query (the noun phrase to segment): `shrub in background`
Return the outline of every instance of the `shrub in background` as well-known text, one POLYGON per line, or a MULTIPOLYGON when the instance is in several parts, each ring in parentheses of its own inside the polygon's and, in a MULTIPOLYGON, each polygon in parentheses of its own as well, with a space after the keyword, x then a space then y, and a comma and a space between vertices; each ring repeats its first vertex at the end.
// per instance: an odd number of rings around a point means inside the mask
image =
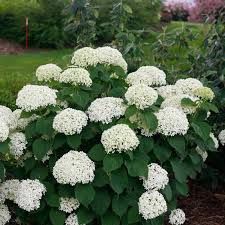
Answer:
POLYGON ((179 196, 186 196, 188 192, 188 178, 195 178, 202 168, 208 151, 215 151, 218 146, 218 141, 211 132, 212 128, 207 121, 207 114, 211 111, 218 111, 213 103, 214 93, 197 79, 190 78, 177 80, 174 84, 167 84, 165 73, 154 66, 143 66, 136 71, 127 75, 127 63, 116 49, 105 47, 94 49, 87 47, 76 51, 71 61, 72 65, 64 70, 53 64, 44 65, 39 67, 35 73, 41 85, 26 85, 19 91, 16 104, 19 109, 13 112, 8 107, 0 106, 0 154, 1 158, 0 167, 0 178, 3 182, 0 186, 0 220, 2 225, 10 220, 11 214, 23 224, 31 224, 74 225, 83 224, 122 225, 133 224, 164 224, 164 217, 169 213, 169 220, 172 225, 183 224, 185 220, 185 213, 180 209, 176 209, 177 205, 176 201, 179 196))

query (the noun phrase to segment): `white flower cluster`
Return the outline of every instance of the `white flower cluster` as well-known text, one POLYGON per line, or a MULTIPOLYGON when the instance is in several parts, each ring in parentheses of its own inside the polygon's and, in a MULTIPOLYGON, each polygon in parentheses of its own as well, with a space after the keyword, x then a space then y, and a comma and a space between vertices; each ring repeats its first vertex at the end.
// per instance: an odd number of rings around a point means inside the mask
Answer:
POLYGON ((11 215, 7 206, 3 204, 0 204, 0 225, 4 225, 10 221, 11 217, 11 215))
POLYGON ((172 225, 181 225, 185 223, 186 219, 185 212, 184 214, 183 210, 179 209, 176 209, 172 211, 169 217, 169 223, 172 225))
POLYGON ((60 74, 62 71, 62 69, 58 66, 54 64, 45 64, 47 65, 42 65, 37 68, 36 72, 36 76, 39 82, 40 81, 45 81, 56 80, 56 82, 59 78, 60 74))
POLYGON ((171 107, 166 107, 166 108, 159 110, 159 111, 156 115, 158 122, 157 132, 167 136, 181 135, 185 135, 187 132, 189 128, 189 123, 186 114, 181 111, 178 109, 171 107))
POLYGON ((83 126, 84 128, 87 124, 88 119, 87 115, 83 112, 79 110, 76 110, 71 108, 67 108, 60 112, 59 114, 55 116, 53 123, 53 129, 59 132, 59 133, 63 133, 66 135, 72 135, 76 133, 78 134, 81 133, 83 126))
POLYGON ((183 94, 188 94, 192 95, 195 90, 195 89, 203 87, 203 84, 198 80, 194 78, 189 78, 185 79, 179 79, 175 84, 176 88, 177 88, 181 91, 182 91, 183 94))
POLYGON ((138 84, 140 85, 134 85, 128 88, 127 92, 125 93, 125 97, 128 103, 128 105, 134 105, 138 108, 144 110, 144 109, 149 107, 154 104, 157 100, 158 99, 158 95, 156 91, 152 88, 148 86, 143 84, 138 84))
POLYGON ((167 210, 167 204, 162 194, 157 191, 147 191, 143 193, 139 199, 138 205, 139 207, 139 212, 143 217, 146 220, 152 219, 157 217, 166 212, 167 210))
POLYGON ((151 77, 152 81, 152 85, 155 86, 161 86, 166 84, 166 75, 163 71, 156 67, 152 66, 143 66, 141 67, 136 71, 141 72, 147 74, 151 77))
POLYGON ((16 196, 18 188, 19 188, 20 182, 20 181, 16 179, 11 179, 13 180, 7 180, 0 185, 0 203, 3 203, 6 199, 8 200, 15 201, 16 196))
POLYGON ((100 47, 96 49, 95 49, 88 47, 83 48, 76 51, 74 53, 71 63, 77 66, 87 68, 85 67, 92 66, 96 66, 98 63, 101 64, 120 66, 126 73, 127 69, 127 64, 122 55, 118 50, 107 46, 105 47, 100 47))
POLYGON ((73 214, 69 215, 65 222, 65 225, 86 225, 84 224, 79 224, 77 216, 74 212, 73 214))
POLYGON ((128 125, 122 124, 118 124, 108 129, 103 132, 101 138, 101 142, 103 145, 105 149, 105 150, 109 155, 109 153, 120 152, 118 153, 135 150, 139 144, 139 141, 135 133, 128 125))
POLYGON ((79 49, 75 51, 71 61, 71 63, 77 66, 85 68, 89 66, 96 66, 98 63, 98 57, 97 53, 94 48, 89 47, 86 47, 79 49))
POLYGON ((49 105, 55 105, 56 103, 56 97, 57 99, 56 91, 46 86, 32 85, 25 85, 19 92, 16 101, 16 105, 23 110, 27 112, 35 110, 40 108, 45 107, 49 105))
POLYGON ((162 86, 157 88, 157 91, 159 95, 165 99, 171 97, 178 95, 181 95, 182 93, 183 92, 174 85, 165 85, 167 86, 162 86))
POLYGON ((166 98, 163 102, 162 101, 161 108, 169 107, 173 107, 181 110, 185 113, 188 114, 192 114, 196 112, 197 108, 196 106, 182 106, 181 101, 182 103, 182 99, 187 98, 194 102, 198 101, 199 99, 196 97, 191 96, 186 94, 180 94, 182 95, 177 95, 170 97, 166 98))
POLYGON ((220 142, 224 147, 225 143, 225 130, 223 130, 219 133, 218 138, 220 142))
POLYGON ((148 165, 148 175, 147 179, 143 177, 142 176, 143 181, 143 185, 146 190, 156 190, 164 189, 167 184, 168 184, 169 180, 167 171, 157 164, 155 163, 150 163, 152 164, 148 165))
POLYGON ((215 95, 211 88, 205 87, 202 87, 195 89, 193 92, 194 95, 204 100, 208 101, 212 101, 215 96, 215 95))
POLYGON ((38 209, 40 206, 40 201, 42 197, 46 192, 46 189, 44 185, 38 180, 32 180, 26 179, 28 180, 23 180, 21 181, 16 194, 15 203, 22 209, 29 212, 38 209))
POLYGON ((9 133, 9 128, 3 119, 0 118, 0 142, 5 142, 3 141, 7 140, 9 133))
POLYGON ((81 183, 85 184, 93 181, 94 179, 95 164, 94 163, 84 152, 79 152, 71 150, 71 151, 65 154, 56 162, 54 167, 53 170, 53 175, 59 184, 69 184, 73 186, 77 184, 77 183, 81 183))
POLYGON ((59 208, 60 210, 65 212, 67 213, 71 213, 77 209, 79 208, 80 204, 78 200, 74 198, 62 197, 60 199, 60 208, 59 208))
POLYGON ((208 153, 197 146, 196 148, 196 152, 202 157, 203 162, 205 162, 208 157, 208 153))
POLYGON ((32 115, 32 116, 25 118, 21 118, 21 116, 22 110, 20 109, 15 109, 17 110, 13 111, 13 113, 17 121, 17 128, 15 129, 20 130, 25 130, 25 129, 29 123, 30 123, 36 120, 39 117, 35 114, 32 115))
POLYGON ((92 85, 92 80, 91 80, 89 72, 85 69, 83 68, 79 68, 71 67, 62 72, 59 79, 59 82, 64 83, 69 83, 75 86, 82 85, 89 87, 92 85))
POLYGON ((10 140, 9 145, 10 153, 14 156, 16 157, 14 158, 18 158, 23 155, 24 151, 26 148, 26 146, 28 142, 27 142, 25 134, 21 132, 14 132, 9 135, 10 140))
POLYGON ((0 119, 7 125, 10 130, 14 130, 15 129, 17 125, 16 120, 16 118, 13 113, 12 110, 5 106, 1 105, 0 106, 0 119))
POLYGON ((87 111, 88 116, 91 122, 101 122, 104 124, 106 124, 111 123, 114 118, 118 119, 119 118, 125 114, 126 108, 123 102, 123 99, 119 98, 111 97, 105 97, 103 98, 98 98, 92 102, 87 111))
POLYGON ((136 72, 129 73, 126 79, 126 82, 130 85, 144 84, 148 86, 158 86, 165 85, 166 83, 166 74, 161 70, 156 67, 152 66, 142 66, 144 67, 140 67, 136 72))

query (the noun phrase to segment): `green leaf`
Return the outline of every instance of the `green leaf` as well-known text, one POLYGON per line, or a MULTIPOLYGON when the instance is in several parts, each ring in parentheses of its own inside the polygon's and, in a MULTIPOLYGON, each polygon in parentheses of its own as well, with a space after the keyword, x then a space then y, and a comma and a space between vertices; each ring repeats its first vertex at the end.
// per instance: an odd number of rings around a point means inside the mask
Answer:
POLYGON ((185 138, 182 136, 175 136, 168 138, 168 141, 171 146, 181 155, 185 155, 185 138))
POLYGON ((75 150, 77 150, 81 144, 81 136, 79 134, 75 134, 73 135, 67 136, 67 142, 69 146, 75 150))
POLYGON ((140 219, 139 209, 138 211, 138 206, 135 206, 129 209, 127 217, 128 217, 128 224, 131 224, 139 222, 141 218, 140 219))
POLYGON ((153 149, 154 145, 154 141, 152 137, 142 137, 139 139, 140 141, 139 149, 147 153, 148 153, 153 149))
POLYGON ((30 177, 32 179, 36 179, 41 180, 41 181, 46 179, 48 176, 48 174, 49 172, 47 167, 36 167, 38 168, 34 168, 31 172, 30 177))
POLYGON ((69 185, 64 185, 60 184, 58 187, 58 192, 61 198, 62 197, 74 197, 74 187, 73 187, 69 185))
POLYGON ((53 193, 49 193, 49 194, 47 193, 45 197, 45 199, 47 203, 50 207, 57 207, 57 209, 60 205, 59 197, 58 195, 53 193))
POLYGON ((217 107, 213 104, 208 102, 204 102, 199 106, 202 108, 206 110, 207 111, 212 111, 216 113, 220 112, 219 111, 217 107))
POLYGON ((84 109, 85 108, 89 101, 89 97, 88 93, 87 93, 83 91, 78 91, 80 92, 74 93, 72 97, 76 104, 84 109))
POLYGON ((176 180, 175 185, 176 189, 178 193, 184 196, 187 196, 188 192, 189 189, 187 184, 185 183, 181 183, 177 181, 176 180))
POLYGON ((128 208, 128 202, 125 196, 121 195, 120 196, 118 195, 114 195, 112 202, 112 208, 115 213, 119 216, 122 217, 126 212, 128 208))
POLYGON ((9 153, 9 145, 7 141, 3 142, 1 142, 0 145, 0 153, 5 154, 9 153))
POLYGON ((125 168, 122 168, 112 172, 111 175, 111 186, 114 191, 119 194, 121 194, 126 187, 127 189, 128 183, 128 178, 127 173, 125 168))
POLYGON ((165 216, 161 215, 155 218, 151 219, 151 225, 163 225, 164 223, 164 217, 165 216))
POLYGON ((91 148, 91 149, 88 153, 88 155, 92 160, 97 161, 102 161, 104 158, 106 154, 106 152, 101 144, 96 144, 95 146, 91 148))
POLYGON ((126 90, 122 87, 117 87, 112 89, 111 89, 109 93, 109 96, 115 97, 119 97, 123 95, 124 95, 125 91, 126 90))
POLYGON ((194 165, 195 164, 196 165, 200 163, 202 160, 201 156, 195 151, 192 151, 189 155, 194 165))
POLYGON ((53 225, 64 225, 66 218, 66 214, 63 212, 55 209, 51 209, 50 211, 49 218, 50 216, 50 220, 53 225))
POLYGON ((44 140, 40 138, 38 139, 37 139, 33 142, 32 149, 35 156, 38 160, 42 160, 47 153, 49 151, 51 146, 50 145, 49 141, 44 140))
POLYGON ((98 189, 96 192, 95 197, 92 203, 91 204, 92 210, 98 215, 103 215, 107 210, 111 202, 111 199, 109 194, 107 190, 103 189, 98 189))
POLYGON ((127 4, 123 4, 123 8, 127 13, 132 14, 133 12, 131 7, 127 4))
POLYGON ((144 125, 148 128, 150 132, 154 132, 158 126, 158 120, 154 113, 153 113, 149 111, 145 111, 141 114, 141 118, 144 125))
POLYGON ((182 163, 182 162, 177 159, 175 159, 171 161, 172 168, 174 172, 175 176, 175 177, 178 181, 182 183, 186 181, 187 175, 185 166, 182 163))
POLYGON ((5 168, 2 162, 0 162, 0 182, 4 181, 5 175, 5 168))
POLYGON ((166 201, 171 201, 173 196, 172 194, 172 190, 169 184, 165 185, 167 186, 162 190, 162 192, 166 198, 168 200, 166 201))
POLYGON ((79 202, 85 206, 86 208, 94 199, 95 195, 95 191, 91 184, 76 184, 75 189, 75 195, 79 202))
POLYGON ((181 101, 181 106, 188 107, 196 107, 196 103, 194 102, 189 98, 183 98, 181 101))
POLYGON ((125 163, 125 164, 128 170, 128 172, 130 176, 134 176, 135 178, 135 176, 139 177, 140 176, 147 177, 148 175, 148 164, 144 161, 136 159, 132 160, 128 160, 125 163))
POLYGON ((104 157, 103 164, 104 169, 106 172, 110 172, 115 170, 121 167, 123 163, 123 159, 121 155, 122 154, 108 154, 104 157))
POLYGON ((36 164, 37 161, 32 157, 33 158, 27 158, 29 159, 25 160, 24 165, 24 169, 25 167, 26 172, 28 172, 34 168, 36 164))
POLYGON ((66 142, 66 138, 64 134, 57 134, 54 139, 53 145, 53 149, 57 150, 58 149, 62 147, 66 142))
POLYGON ((120 220, 118 216, 111 212, 108 212, 108 213, 104 215, 101 219, 101 224, 104 225, 118 225, 120 224, 120 220))
POLYGON ((92 221, 93 221, 95 215, 94 214, 94 213, 89 210, 84 208, 85 207, 80 207, 78 210, 77 215, 79 223, 80 224, 88 224, 92 221))
POLYGON ((163 163, 169 159, 172 153, 171 149, 167 146, 161 145, 161 146, 159 145, 155 145, 153 149, 155 155, 158 160, 160 160, 161 163, 163 163))
POLYGON ((50 117, 45 118, 47 117, 45 117, 39 118, 36 123, 36 131, 41 134, 52 135, 54 132, 53 125, 52 127, 54 117, 52 116, 50 117))
POLYGON ((95 177, 93 183, 94 186, 98 187, 102 187, 109 183, 109 178, 107 174, 102 168, 99 168, 95 170, 95 177))
POLYGON ((29 139, 35 137, 37 135, 36 128, 36 122, 35 122, 28 124, 25 129, 25 134, 27 139, 29 139))
POLYGON ((132 106, 127 107, 126 111, 125 112, 125 117, 128 119, 136 113, 138 112, 137 108, 136 107, 132 105, 132 106))
POLYGON ((195 132, 205 141, 208 139, 211 131, 211 129, 210 125, 209 125, 205 122, 199 122, 197 121, 191 124, 195 132))

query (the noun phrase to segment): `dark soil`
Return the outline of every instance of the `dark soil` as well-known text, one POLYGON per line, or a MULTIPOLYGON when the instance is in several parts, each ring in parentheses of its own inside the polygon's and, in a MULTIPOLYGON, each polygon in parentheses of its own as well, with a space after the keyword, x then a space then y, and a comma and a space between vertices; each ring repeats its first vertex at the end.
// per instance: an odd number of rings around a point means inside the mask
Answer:
POLYGON ((185 224, 186 225, 225 225, 225 188, 218 191, 212 192, 200 186, 191 184, 193 185, 190 185, 190 193, 189 197, 185 198, 179 202, 179 207, 185 211, 187 220, 185 224))
POLYGON ((3 39, 0 39, 0 54, 16 54, 24 51, 24 48, 20 45, 13 42, 8 41, 3 39))

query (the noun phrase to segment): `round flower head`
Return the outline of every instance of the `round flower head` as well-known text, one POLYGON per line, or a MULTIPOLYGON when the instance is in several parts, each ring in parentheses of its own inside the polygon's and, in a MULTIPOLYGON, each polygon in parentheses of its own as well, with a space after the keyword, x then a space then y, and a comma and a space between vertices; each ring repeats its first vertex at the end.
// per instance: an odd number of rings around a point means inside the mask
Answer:
POLYGON ((208 153, 197 146, 196 148, 196 152, 202 157, 203 162, 205 162, 208 157, 208 153))
POLYGON ((23 110, 27 112, 35 110, 46 107, 49 105, 55 105, 57 96, 56 95, 56 90, 50 89, 50 88, 46 86, 30 85, 26 85, 19 91, 18 96, 16 100, 16 105, 23 110))
POLYGON ((204 100, 208 101, 212 101, 214 99, 215 95, 211 88, 205 87, 202 87, 195 89, 193 92, 194 95, 204 100))
POLYGON ((189 123, 187 117, 183 112, 178 109, 171 107, 167 107, 165 108, 158 111, 160 112, 156 113, 156 116, 158 120, 158 125, 157 132, 167 136, 181 135, 185 135, 187 132, 189 128, 189 123))
POLYGON ((1 184, 0 185, 0 202, 4 202, 5 199, 12 200, 10 201, 15 201, 16 196, 18 188, 19 188, 20 182, 20 181, 16 179, 11 179, 13 180, 7 180, 1 184))
POLYGON ((69 184, 73 186, 77 184, 78 183, 86 184, 92 182, 94 179, 95 163, 91 160, 90 160, 86 153, 80 151, 80 152, 75 151, 71 151, 63 155, 56 163, 53 169, 53 175, 59 184, 69 184))
POLYGON ((11 215, 7 206, 3 204, 0 204, 0 225, 4 225, 10 221, 11 217, 11 215))
POLYGON ((143 84, 138 84, 140 85, 134 85, 128 88, 127 92, 125 93, 125 97, 128 103, 128 105, 134 105, 138 108, 142 110, 149 107, 154 104, 157 100, 158 99, 158 95, 156 91, 154 89, 143 84))
POLYGON ((148 86, 152 86, 153 80, 152 82, 152 77, 145 73, 136 71, 137 72, 133 72, 129 74, 128 75, 126 79, 126 83, 130 85, 130 86, 135 85, 143 84, 148 86))
POLYGON ((16 118, 13 113, 11 109, 5 106, 1 105, 0 106, 0 119, 5 122, 7 126, 8 126, 10 130, 14 130, 16 128, 17 124, 16 122, 17 122, 16 118))
POLYGON ((5 121, 0 118, 0 142, 5 142, 3 141, 7 140, 9 133, 9 128, 5 122, 5 121))
POLYGON ((193 94, 193 93, 195 89, 203 87, 203 84, 198 80, 194 78, 189 78, 185 79, 181 79, 176 82, 175 85, 183 94, 193 94))
POLYGON ((125 113, 126 108, 123 102, 123 99, 119 98, 111 97, 105 97, 103 98, 99 98, 92 102, 88 109, 87 108, 87 113, 89 117, 90 121, 95 122, 102 122, 103 124, 107 124, 112 122, 113 118, 115 118, 117 119, 124 115, 125 113))
POLYGON ((215 148, 217 149, 219 146, 219 141, 218 140, 213 133, 210 133, 210 136, 214 143, 215 148))
POLYGON ((98 62, 98 58, 97 53, 95 50, 95 49, 89 47, 85 47, 80 49, 79 49, 75 51, 72 59, 71 62, 74 65, 85 68, 91 66, 96 66, 98 62))
POLYGON ((182 212, 184 211, 180 209, 177 209, 173 210, 170 214, 169 219, 169 223, 172 225, 181 225, 185 223, 186 217, 184 212, 182 212))
POLYGON ((120 66, 126 73, 127 69, 127 64, 122 55, 117 49, 107 46, 103 47, 100 47, 96 49, 97 55, 98 55, 99 63, 102 64, 118 66, 120 66))
POLYGON ((9 145, 10 153, 14 156, 16 157, 14 158, 19 158, 22 154, 23 156, 24 151, 26 148, 27 142, 25 134, 21 132, 14 132, 16 133, 11 133, 9 136, 10 140, 9 145))
POLYGON ((196 112, 197 108, 197 106, 183 106, 182 103, 182 99, 187 98, 191 100, 192 102, 196 102, 198 99, 198 98, 184 94, 179 95, 170 97, 169 97, 164 100, 161 105, 161 108, 172 107, 179 109, 185 113, 186 114, 192 114, 196 112))
POLYGON ((157 88, 157 91, 159 95, 165 99, 171 97, 182 94, 182 91, 178 89, 175 85, 165 85, 167 86, 162 86, 157 88))
POLYGON ((76 133, 78 134, 81 133, 83 127, 86 127, 88 118, 85 113, 79 110, 76 110, 71 108, 67 108, 59 113, 59 114, 55 116, 53 123, 53 128, 60 133, 64 133, 66 135, 72 135, 76 133))
POLYGON ((219 133, 218 138, 220 142, 224 147, 225 143, 225 130, 223 130, 219 133))
POLYGON ((60 208, 58 208, 62 211, 67 212, 65 213, 70 213, 74 211, 79 208, 80 204, 78 200, 74 198, 63 197, 61 198, 60 199, 60 208))
POLYGON ((139 141, 135 133, 128 125, 122 124, 118 124, 106 130, 102 133, 101 139, 101 143, 102 143, 104 147, 106 152, 109 153, 120 152, 118 153, 135 150, 139 144, 139 141))
POLYGON ((59 78, 60 74, 62 71, 62 69, 56 65, 54 64, 45 64, 47 65, 42 65, 37 68, 36 72, 36 76, 39 82, 40 81, 45 81, 56 80, 56 82, 59 78))
POLYGON ((13 111, 14 116, 15 116, 17 121, 17 125, 16 129, 19 130, 25 130, 25 129, 29 123, 30 123, 36 120, 39 117, 35 114, 32 115, 32 116, 25 118, 21 118, 21 116, 22 110, 20 109, 15 109, 17 110, 13 111))
POLYGON ((15 200, 15 203, 22 209, 29 212, 35 210, 37 210, 40 206, 40 201, 42 197, 46 192, 45 186, 37 180, 30 180, 29 179, 21 181, 20 185, 19 185, 15 200))
POLYGON ((146 220, 152 219, 157 217, 166 212, 167 210, 167 205, 165 200, 162 194, 157 191, 146 191, 148 192, 144 192, 139 199, 138 205, 139 207, 139 212, 143 217, 146 220))
POLYGON ((144 73, 149 75, 152 79, 152 85, 155 86, 159 86, 166 85, 166 75, 163 71, 156 67, 152 66, 144 66, 140 67, 137 71, 138 72, 144 73))
POLYGON ((86 225, 84 224, 79 224, 77 216, 74 212, 73 214, 69 215, 65 222, 65 225, 86 225))
POLYGON ((164 189, 167 184, 168 184, 169 180, 167 171, 157 164, 155 163, 150 163, 152 164, 148 165, 148 175, 147 179, 143 177, 142 176, 143 181, 143 185, 146 190, 156 190, 164 189))
POLYGON ((65 70, 65 71, 61 73, 59 80, 59 82, 64 83, 69 83, 75 86, 82 85, 89 87, 92 85, 92 80, 91 80, 89 72, 86 69, 82 68, 77 68, 73 67, 75 68, 69 68, 65 70))

